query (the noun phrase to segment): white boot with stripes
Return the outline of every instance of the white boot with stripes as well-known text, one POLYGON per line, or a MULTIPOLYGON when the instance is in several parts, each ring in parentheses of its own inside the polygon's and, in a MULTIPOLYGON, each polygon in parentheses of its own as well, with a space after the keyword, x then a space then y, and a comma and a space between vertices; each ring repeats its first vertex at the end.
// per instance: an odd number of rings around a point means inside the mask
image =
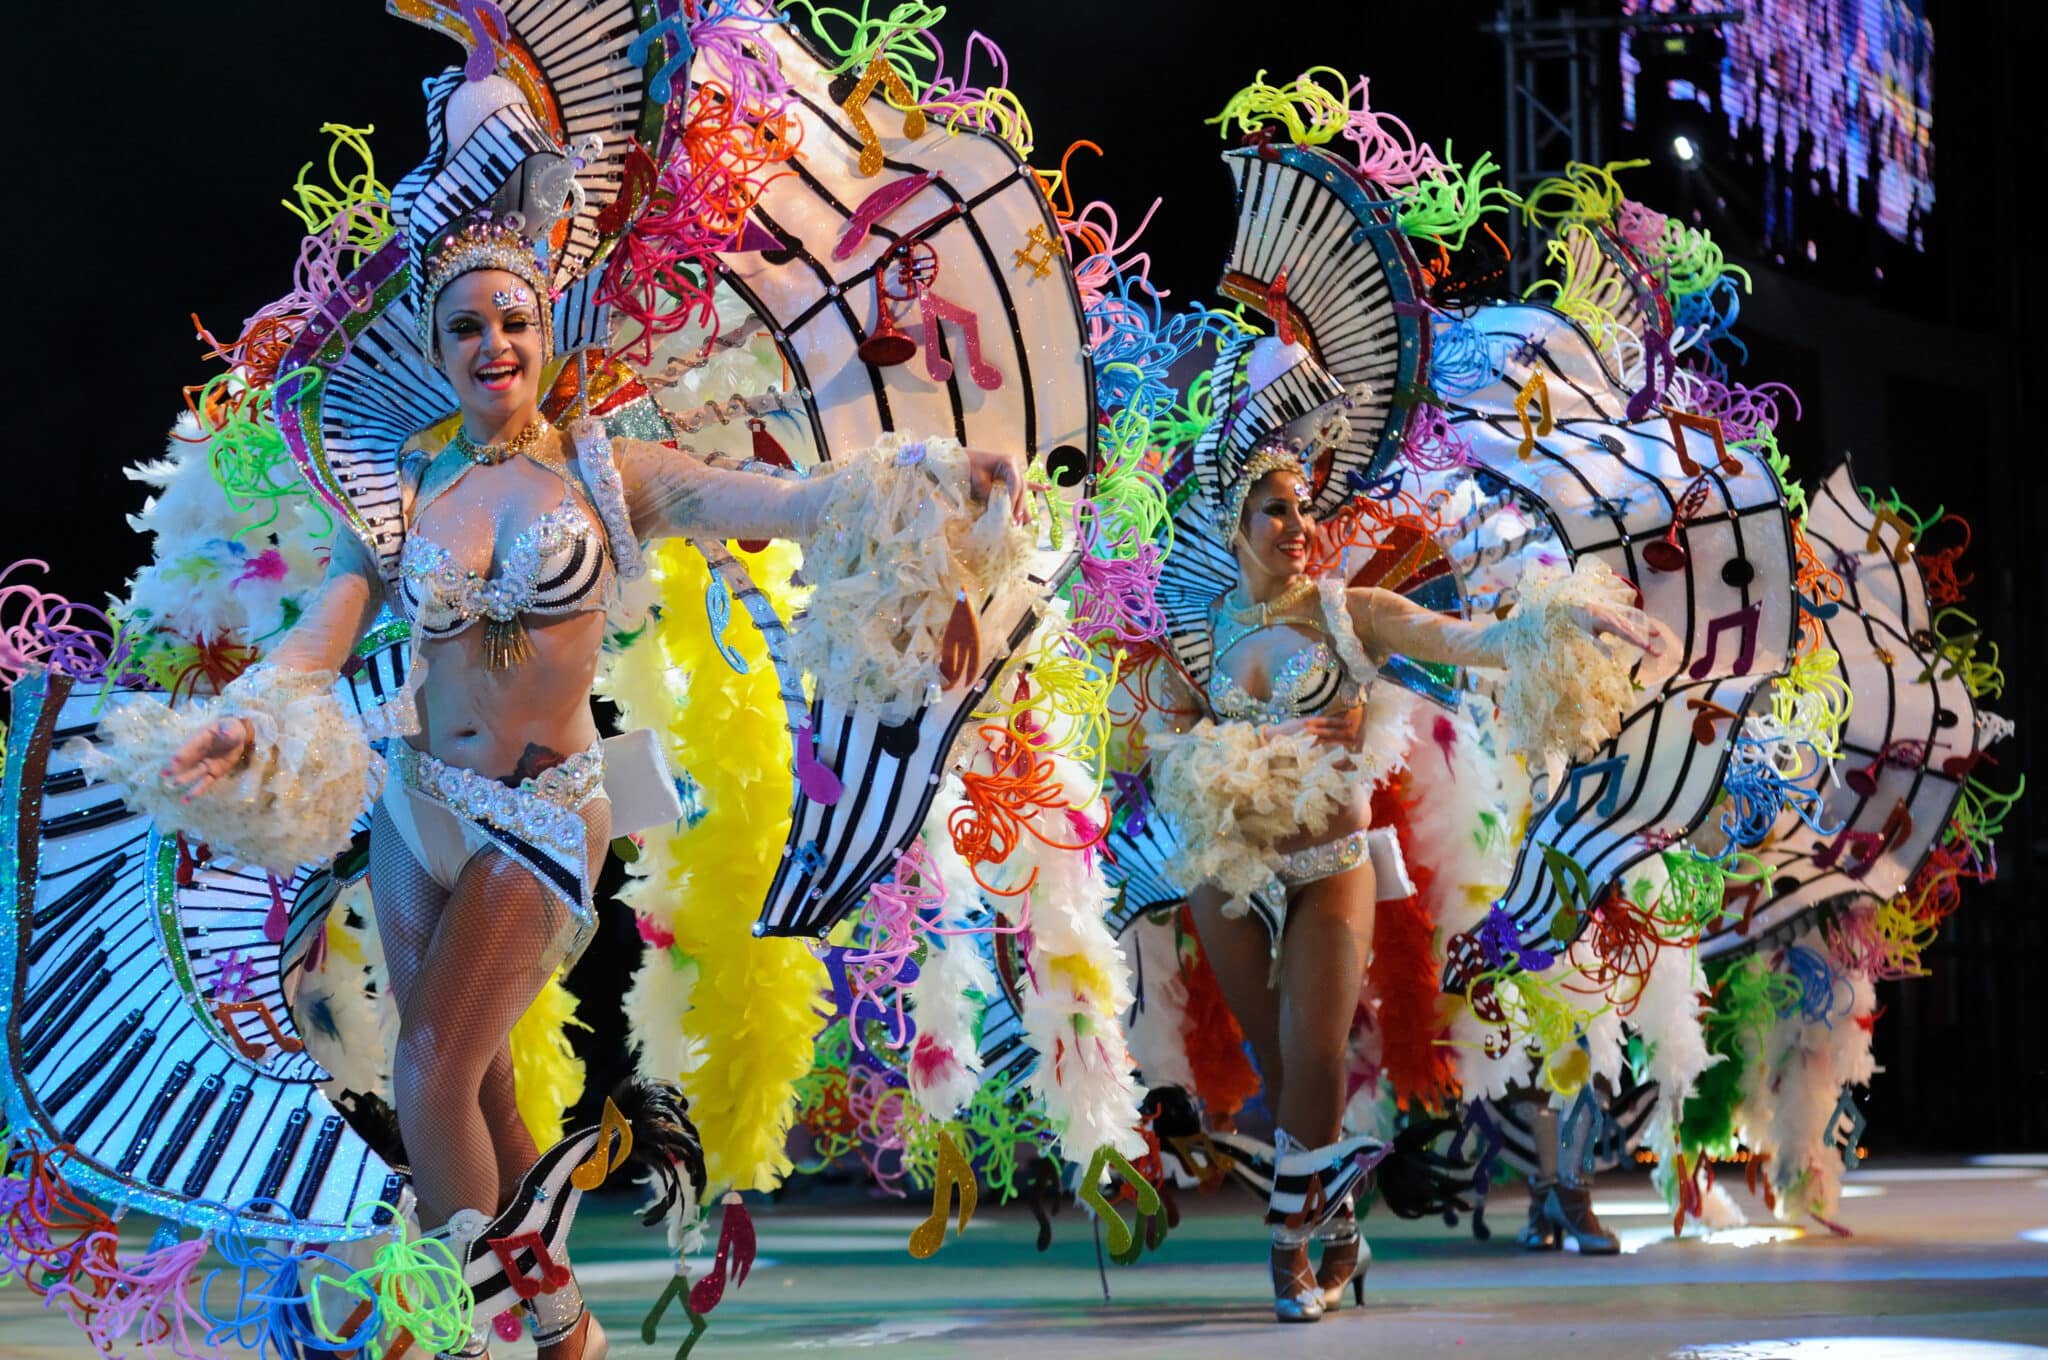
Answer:
MULTIPOLYGON (((1380 1139, 1361 1135, 1310 1150, 1283 1130, 1276 1131, 1277 1158, 1266 1220, 1272 1230, 1272 1269, 1276 1317, 1283 1322, 1317 1321, 1326 1309, 1325 1290, 1309 1267, 1308 1242, 1324 1236, 1334 1244, 1348 1231, 1343 1224, 1351 1197, 1365 1177, 1368 1164, 1360 1159, 1383 1146, 1380 1139)), ((1338 1295, 1349 1278, 1334 1285, 1338 1295)), ((1355 1234, 1355 1222, 1347 1229, 1355 1234)))

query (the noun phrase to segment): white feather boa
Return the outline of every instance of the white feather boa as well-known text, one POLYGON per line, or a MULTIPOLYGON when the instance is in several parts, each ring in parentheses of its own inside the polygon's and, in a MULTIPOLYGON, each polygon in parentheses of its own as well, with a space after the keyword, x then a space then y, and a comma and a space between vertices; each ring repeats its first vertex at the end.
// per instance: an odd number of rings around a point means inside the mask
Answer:
POLYGON ((1126 1025, 1129 1049, 1146 1084, 1151 1087, 1176 1086, 1193 1093, 1196 1084, 1187 1049, 1185 1029, 1188 992, 1178 953, 1178 934, 1171 914, 1156 919, 1150 915, 1138 917, 1123 934, 1124 946, 1138 962, 1139 996, 1126 1025))
MULTIPOLYGON (((977 936, 933 933, 925 936, 926 955, 917 977, 907 987, 907 1005, 918 1034, 907 1071, 911 1095, 925 1114, 943 1121, 973 1099, 982 1065, 975 1031, 986 998, 996 996, 998 984, 977 936)), ((960 930, 978 914, 981 893, 968 866, 954 850, 945 827, 946 814, 964 799, 957 776, 949 776, 927 819, 922 836, 945 893, 934 923, 946 930, 960 930)))
MULTIPOLYGON (((1033 884, 1017 896, 994 896, 998 912, 1012 925, 1027 921, 1022 1026, 1039 1059, 1027 1081, 1058 1133, 1060 1154, 1067 1160, 1085 1165, 1102 1146, 1136 1158, 1146 1150, 1138 1107, 1144 1091, 1136 1080, 1121 1021, 1133 1000, 1128 963, 1104 921, 1114 897, 1095 854, 1057 848, 1081 840, 1080 814, 1034 812, 1031 821, 1052 845, 1027 832, 1005 862, 981 866, 983 879, 998 889, 1033 884)), ((1101 806, 1086 772, 1071 759, 1052 757, 1068 807, 1101 806)))

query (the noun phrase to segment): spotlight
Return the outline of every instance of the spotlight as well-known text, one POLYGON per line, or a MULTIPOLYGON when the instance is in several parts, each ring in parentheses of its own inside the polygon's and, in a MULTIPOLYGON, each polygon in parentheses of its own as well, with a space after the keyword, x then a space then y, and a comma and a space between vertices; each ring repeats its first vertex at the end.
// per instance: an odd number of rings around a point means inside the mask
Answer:
POLYGON ((1687 136, 1682 134, 1673 138, 1672 147, 1677 159, 1682 166, 1689 167, 1697 165, 1699 154, 1698 146, 1687 136))

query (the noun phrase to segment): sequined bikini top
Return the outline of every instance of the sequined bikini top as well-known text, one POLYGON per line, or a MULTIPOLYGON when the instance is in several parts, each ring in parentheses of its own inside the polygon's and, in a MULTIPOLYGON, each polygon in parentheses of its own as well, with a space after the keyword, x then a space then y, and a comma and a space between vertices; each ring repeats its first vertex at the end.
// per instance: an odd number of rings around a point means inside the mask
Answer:
POLYGON ((1234 625, 1216 611, 1211 611, 1212 661, 1206 687, 1210 710, 1220 720, 1272 723, 1316 713, 1331 707, 1348 708, 1357 702, 1377 672, 1350 626, 1342 582, 1328 580, 1319 582, 1319 618, 1286 615, 1269 626, 1291 623, 1315 628, 1321 637, 1285 657, 1272 676, 1270 697, 1262 699, 1249 693, 1231 677, 1221 662, 1227 653, 1262 626, 1234 625))
MULTIPOLYGON (((397 581, 402 612, 420 634, 437 638, 455 636, 482 619, 505 623, 529 613, 562 614, 608 608, 616 581, 635 577, 643 570, 637 542, 633 539, 616 466, 601 428, 591 422, 576 431, 579 470, 597 513, 595 520, 571 491, 577 477, 567 465, 543 456, 526 455, 564 480, 563 496, 555 509, 537 518, 517 535, 487 576, 463 568, 446 548, 418 532, 408 532, 401 550, 397 581)), ((431 490, 423 488, 411 511, 414 521, 427 504, 461 479, 461 473, 431 490)))
POLYGON ((605 608, 612 571, 602 529, 591 520, 567 489, 556 509, 539 517, 517 535, 489 578, 461 567, 447 549, 418 533, 407 534, 398 568, 404 615, 428 635, 439 638, 457 635, 482 618, 505 622, 527 613, 558 614, 605 608))

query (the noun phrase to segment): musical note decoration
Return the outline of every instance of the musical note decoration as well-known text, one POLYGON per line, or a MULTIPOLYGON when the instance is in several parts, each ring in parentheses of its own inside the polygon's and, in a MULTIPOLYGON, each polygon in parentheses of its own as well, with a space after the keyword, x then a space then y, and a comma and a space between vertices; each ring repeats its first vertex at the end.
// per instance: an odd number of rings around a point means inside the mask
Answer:
POLYGON ((1051 240, 1043 224, 1034 222, 1028 230, 1024 247, 1014 249, 1012 253, 1016 268, 1029 270, 1034 278, 1050 277, 1053 262, 1065 255, 1063 244, 1051 240))
POLYGON ((725 636, 731 621, 731 597, 730 590, 719 568, 714 566, 709 569, 705 592, 705 609, 713 641, 720 655, 735 672, 742 675, 749 674, 749 664, 725 636))
POLYGON ((957 1192, 958 1212, 956 1236, 964 1234, 977 1206, 978 1188, 972 1167, 962 1155, 948 1131, 940 1130, 933 1180, 933 1207, 930 1216, 913 1229, 908 1242, 909 1255, 917 1259, 926 1259, 936 1253, 944 1243, 950 1211, 957 1192))
POLYGON ((567 1265, 556 1261, 542 1235, 536 1231, 528 1231, 487 1240, 487 1246, 497 1259, 512 1290, 521 1300, 529 1300, 544 1292, 552 1293, 570 1282, 571 1273, 567 1265), (521 1265, 518 1258, 522 1252, 531 1256, 533 1264, 530 1269, 521 1265))
POLYGON ((1554 417, 1547 377, 1541 370, 1531 371, 1527 380, 1517 393, 1513 403, 1521 428, 1521 440, 1517 447, 1517 457, 1525 461, 1531 456, 1538 438, 1552 434, 1554 427, 1554 417), (1538 418, 1532 422, 1529 412, 1532 403, 1538 409, 1538 418))
POLYGON ((671 1303, 681 1303, 691 1328, 676 1352, 675 1360, 687 1360, 698 1341, 708 1328, 708 1317, 691 1307, 689 1300, 689 1283, 684 1265, 679 1261, 664 1290, 643 1320, 640 1328, 643 1343, 649 1346, 657 1344, 659 1325, 671 1303))
POLYGON ((819 760, 815 752, 815 734, 807 719, 793 734, 793 748, 797 781, 804 794, 815 802, 829 806, 838 803, 843 796, 844 786, 837 774, 819 760))
POLYGON ((572 1171, 571 1182, 580 1191, 591 1192, 602 1186, 613 1170, 624 1164, 631 1155, 633 1144, 632 1126, 611 1098, 606 1097, 597 1142, 592 1154, 572 1171))
POLYGON ((709 1314, 722 1299, 728 1283, 734 1290, 742 1286, 753 1266, 758 1251, 754 1226, 738 1194, 729 1190, 723 1198, 720 1233, 713 1264, 710 1270, 689 1289, 688 1305, 694 1313, 709 1314))
POLYGON ((1594 808, 1599 815, 1609 818, 1615 814, 1621 787, 1623 773, 1627 768, 1630 756, 1624 753, 1570 769, 1558 814, 1560 820, 1567 823, 1577 820, 1581 805, 1578 800, 1580 786, 1587 779, 1599 777, 1603 779, 1603 790, 1594 808))
POLYGON ((1738 638, 1732 669, 1735 674, 1747 673, 1753 664, 1757 647, 1758 629, 1762 606, 1760 601, 1741 608, 1709 619, 1704 652, 1687 671, 1694 679, 1703 679, 1716 668, 1720 638, 1730 629, 1736 630, 1738 638))
POLYGON ((1107 1144, 1097 1149, 1084 1171, 1077 1188, 1076 1199, 1095 1212, 1104 1229, 1108 1256, 1120 1264, 1129 1264, 1143 1248, 1143 1241, 1137 1236, 1135 1224, 1125 1221, 1101 1189, 1101 1181, 1108 1170, 1114 1169, 1136 1193, 1136 1215, 1139 1220, 1148 1219, 1160 1211, 1161 1203, 1159 1193, 1138 1171, 1128 1158, 1107 1144))
POLYGON ((1666 406, 1665 413, 1675 454, 1685 475, 1696 479, 1704 476, 1705 468, 1690 455, 1685 432, 1689 430, 1708 436, 1713 446, 1715 468, 1724 475, 1735 476, 1742 472, 1742 463, 1727 446, 1724 428, 1720 420, 1666 406))
POLYGON ((212 1014, 239 1053, 252 1062, 262 1063, 270 1052, 270 1046, 244 1036, 235 1022, 236 1015, 255 1014, 278 1051, 287 1054, 295 1054, 304 1051, 304 1042, 284 1031, 268 1003, 261 1000, 219 1001, 211 1008, 212 1014))
POLYGON ((887 61, 884 54, 878 50, 860 79, 841 106, 861 142, 857 173, 864 178, 879 174, 885 162, 881 141, 865 111, 865 105, 879 84, 892 104, 904 111, 902 135, 908 141, 925 136, 928 118, 904 80, 887 61))

